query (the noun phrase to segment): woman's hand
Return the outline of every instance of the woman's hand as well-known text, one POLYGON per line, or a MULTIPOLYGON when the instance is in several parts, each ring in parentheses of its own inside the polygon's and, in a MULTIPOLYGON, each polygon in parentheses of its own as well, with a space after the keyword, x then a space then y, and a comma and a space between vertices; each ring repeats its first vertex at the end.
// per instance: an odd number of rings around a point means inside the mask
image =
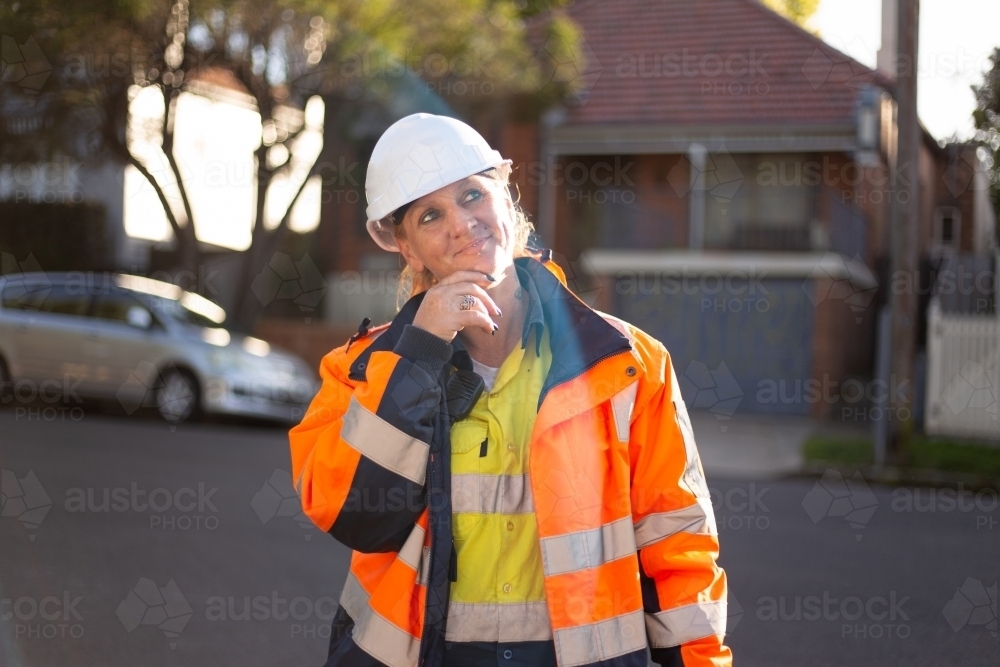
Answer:
POLYGON ((459 331, 467 327, 479 327, 490 334, 498 328, 489 315, 502 316, 501 312, 493 300, 486 292, 485 287, 494 284, 484 273, 475 271, 456 271, 428 290, 415 316, 412 324, 441 338, 450 344, 459 331), (461 310, 463 297, 467 295, 474 297, 475 303, 470 310, 461 310))

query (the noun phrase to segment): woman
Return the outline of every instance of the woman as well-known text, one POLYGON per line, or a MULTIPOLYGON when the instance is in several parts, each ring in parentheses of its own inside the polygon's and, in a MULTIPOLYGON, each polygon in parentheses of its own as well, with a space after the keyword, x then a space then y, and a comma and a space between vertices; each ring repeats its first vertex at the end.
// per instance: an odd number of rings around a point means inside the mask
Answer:
POLYGON ((507 189, 510 165, 469 126, 449 118, 417 113, 390 126, 374 149, 367 175, 368 231, 384 250, 401 252, 408 300, 390 324, 368 331, 366 323, 348 343, 325 356, 322 365, 323 386, 303 420, 290 434, 294 482, 307 516, 355 552, 332 630, 328 667, 479 667, 487 665, 645 667, 648 646, 659 665, 729 665, 732 653, 724 646, 726 578, 716 563, 718 540, 713 512, 686 411, 667 352, 661 344, 633 326, 591 309, 566 289, 564 276, 547 255, 526 247, 531 228, 507 189))

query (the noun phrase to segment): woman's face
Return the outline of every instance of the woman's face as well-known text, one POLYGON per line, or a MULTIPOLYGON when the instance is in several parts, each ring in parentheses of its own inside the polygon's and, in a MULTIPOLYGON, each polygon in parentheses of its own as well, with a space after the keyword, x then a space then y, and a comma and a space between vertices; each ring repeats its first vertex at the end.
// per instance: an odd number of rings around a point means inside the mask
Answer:
POLYGON ((475 270, 499 276, 512 264, 515 243, 513 205, 503 183, 485 176, 473 175, 422 197, 414 202, 406 212, 402 220, 403 234, 396 237, 400 250, 408 265, 417 273, 428 268, 438 281, 459 270, 475 270))

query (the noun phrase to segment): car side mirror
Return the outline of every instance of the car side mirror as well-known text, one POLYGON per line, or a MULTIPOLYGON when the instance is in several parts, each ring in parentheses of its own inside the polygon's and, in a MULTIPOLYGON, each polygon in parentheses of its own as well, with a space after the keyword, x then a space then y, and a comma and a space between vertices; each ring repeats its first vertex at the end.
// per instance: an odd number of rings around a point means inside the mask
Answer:
POLYGON ((126 312, 126 322, 131 326, 144 330, 149 329, 152 324, 152 317, 149 311, 139 306, 130 306, 126 312))

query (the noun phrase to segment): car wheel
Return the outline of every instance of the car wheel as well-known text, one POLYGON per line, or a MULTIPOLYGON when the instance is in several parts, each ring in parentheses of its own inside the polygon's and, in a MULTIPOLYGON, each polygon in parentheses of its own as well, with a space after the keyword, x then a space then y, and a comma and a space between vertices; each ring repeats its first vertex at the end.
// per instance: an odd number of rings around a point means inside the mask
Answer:
POLYGON ((199 388, 196 379, 188 372, 173 367, 163 372, 161 376, 161 382, 156 394, 156 407, 161 417, 167 422, 176 424, 189 420, 197 414, 199 407, 199 388))

